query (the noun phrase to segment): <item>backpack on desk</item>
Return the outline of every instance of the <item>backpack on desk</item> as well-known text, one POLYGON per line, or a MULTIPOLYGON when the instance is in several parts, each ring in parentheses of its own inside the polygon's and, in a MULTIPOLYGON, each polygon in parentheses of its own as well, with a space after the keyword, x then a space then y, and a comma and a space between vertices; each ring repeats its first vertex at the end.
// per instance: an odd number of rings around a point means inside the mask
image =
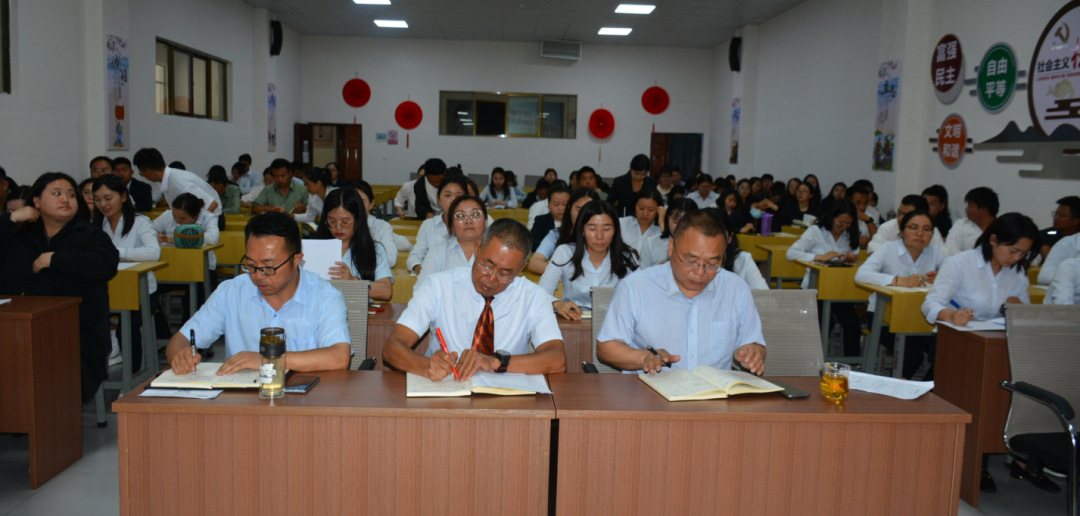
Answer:
POLYGON ((177 248, 184 249, 193 249, 202 248, 204 241, 204 235, 203 228, 196 224, 179 225, 174 231, 174 243, 177 248))

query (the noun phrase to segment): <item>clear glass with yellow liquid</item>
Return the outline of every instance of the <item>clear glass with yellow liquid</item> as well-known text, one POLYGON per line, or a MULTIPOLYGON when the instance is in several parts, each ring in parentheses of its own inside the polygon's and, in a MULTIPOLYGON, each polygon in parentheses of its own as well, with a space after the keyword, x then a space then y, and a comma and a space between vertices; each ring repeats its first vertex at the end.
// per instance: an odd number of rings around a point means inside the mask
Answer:
POLYGON ((822 393, 827 399, 839 401, 845 399, 849 392, 849 380, 850 366, 842 363, 829 362, 824 364, 822 372, 820 387, 822 393))
POLYGON ((286 345, 284 328, 263 328, 260 334, 260 364, 259 373, 260 385, 259 398, 264 399, 278 399, 284 397, 285 369, 285 355, 286 345))

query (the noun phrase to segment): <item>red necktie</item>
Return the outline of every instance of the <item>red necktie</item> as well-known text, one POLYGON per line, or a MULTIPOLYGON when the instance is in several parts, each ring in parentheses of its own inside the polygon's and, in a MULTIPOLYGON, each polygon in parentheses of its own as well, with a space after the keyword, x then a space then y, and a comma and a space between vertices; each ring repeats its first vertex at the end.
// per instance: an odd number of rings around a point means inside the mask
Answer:
POLYGON ((491 304, 493 297, 485 297, 485 306, 479 319, 474 333, 474 337, 472 345, 473 350, 486 355, 490 356, 494 354, 494 319, 491 304))

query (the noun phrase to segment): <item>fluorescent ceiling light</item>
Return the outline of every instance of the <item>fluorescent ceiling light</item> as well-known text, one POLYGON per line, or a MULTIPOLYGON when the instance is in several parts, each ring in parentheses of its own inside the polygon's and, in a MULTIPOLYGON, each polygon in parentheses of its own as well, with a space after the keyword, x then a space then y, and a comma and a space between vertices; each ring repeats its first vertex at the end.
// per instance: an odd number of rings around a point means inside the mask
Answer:
POLYGON ((457 115, 464 116, 468 116, 469 113, 467 112, 458 111, 457 114, 457 115))
POLYGON ((374 22, 377 26, 387 28, 408 28, 408 24, 404 21, 400 20, 374 20, 374 22))
POLYGON ((615 11, 616 13, 631 14, 650 14, 655 9, 655 5, 629 4, 620 4, 615 11))
POLYGON ((625 36, 631 33, 632 29, 630 28, 617 28, 605 27, 598 30, 598 35, 606 35, 625 36))
POLYGON ((389 5, 391 4, 390 0, 353 0, 355 4, 376 5, 389 5))

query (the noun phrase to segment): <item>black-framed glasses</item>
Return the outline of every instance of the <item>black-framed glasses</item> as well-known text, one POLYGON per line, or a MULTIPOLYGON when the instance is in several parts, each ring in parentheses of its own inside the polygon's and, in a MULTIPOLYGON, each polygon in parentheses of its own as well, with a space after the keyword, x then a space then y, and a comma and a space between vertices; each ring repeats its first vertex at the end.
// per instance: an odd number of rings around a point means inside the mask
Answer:
MULTIPOLYGON (((291 261, 298 253, 293 253, 286 261, 277 266, 271 267, 258 267, 251 265, 247 265, 246 263, 239 265, 242 271, 247 274, 253 274, 257 272, 269 277, 276 275, 276 271, 291 261)), ((244 254, 242 261, 248 259, 244 254)))
POLYGON ((674 256, 683 264, 692 271, 697 271, 698 269, 703 267, 705 271, 711 274, 717 272, 722 267, 722 263, 702 263, 686 260, 678 253, 677 246, 673 246, 675 251, 674 256))

